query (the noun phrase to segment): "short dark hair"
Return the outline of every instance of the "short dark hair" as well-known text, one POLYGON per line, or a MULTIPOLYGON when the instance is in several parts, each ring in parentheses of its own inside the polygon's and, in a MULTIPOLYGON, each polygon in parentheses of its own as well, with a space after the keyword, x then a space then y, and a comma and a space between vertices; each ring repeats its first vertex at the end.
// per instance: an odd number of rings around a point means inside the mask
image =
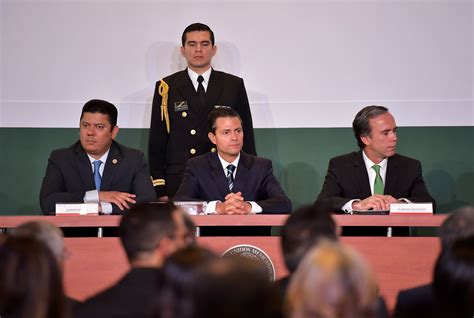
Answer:
POLYGON ((165 261, 162 270, 163 276, 160 287, 161 291, 158 299, 157 310, 159 314, 158 316, 164 318, 179 317, 181 318, 192 317, 193 311, 193 304, 191 290, 193 288, 197 270, 212 260, 218 258, 216 254, 205 248, 194 245, 195 246, 188 246, 171 254, 165 261))
POLYGON ((196 275, 192 290, 194 303, 194 312, 193 317, 198 318, 237 318, 241 317, 254 318, 271 318, 280 317, 281 307, 280 298, 276 286, 272 284, 265 269, 262 265, 251 259, 247 259, 243 257, 231 257, 213 259, 204 266, 200 266, 195 275, 196 275))
POLYGON ((130 262, 139 258, 144 254, 149 254, 157 247, 162 239, 166 237, 173 237, 176 230, 176 225, 173 217, 173 213, 179 210, 171 203, 143 203, 135 206, 125 213, 121 220, 119 227, 119 233, 121 241, 130 262))
POLYGON ((108 115, 108 119, 113 128, 117 124, 118 112, 117 108, 111 103, 104 100, 94 99, 89 101, 83 106, 80 119, 82 119, 85 112, 92 113, 98 113, 108 115))
POLYGON ((338 241, 337 232, 337 226, 330 213, 308 205, 302 207, 291 213, 282 229, 281 236, 281 242, 284 259, 287 269, 292 273, 295 271, 301 261, 310 249, 322 239, 334 241, 338 241))
POLYGON ((474 298, 474 236, 468 237, 457 240, 449 247, 443 249, 436 263, 433 278, 433 284, 434 292, 439 302, 438 304, 440 311, 444 314, 439 317, 466 317, 471 316, 474 311, 474 304, 472 301, 474 298))
POLYGON ((371 119, 388 112, 388 108, 381 106, 371 105, 373 106, 367 106, 360 110, 356 115, 352 123, 354 135, 360 148, 363 149, 365 148, 365 144, 362 142, 361 137, 370 135, 371 131, 371 128, 369 123, 369 119, 371 119))
POLYGON ((441 242, 442 248, 444 249, 450 246, 457 240, 469 237, 470 236, 474 236, 474 206, 466 206, 450 213, 449 217, 445 220, 439 229, 439 235, 441 242))
POLYGON ((210 38, 212 46, 216 45, 215 44, 215 39, 214 34, 210 27, 202 23, 194 23, 188 26, 187 26, 183 32, 181 42, 182 40, 182 45, 184 48, 186 41, 186 34, 190 32, 199 31, 206 31, 210 33, 210 38))
POLYGON ((208 118, 208 131, 213 133, 214 134, 216 130, 216 122, 218 118, 222 118, 226 117, 237 118, 240 120, 241 125, 243 124, 240 116, 235 110, 230 107, 226 106, 217 106, 209 113, 208 118))

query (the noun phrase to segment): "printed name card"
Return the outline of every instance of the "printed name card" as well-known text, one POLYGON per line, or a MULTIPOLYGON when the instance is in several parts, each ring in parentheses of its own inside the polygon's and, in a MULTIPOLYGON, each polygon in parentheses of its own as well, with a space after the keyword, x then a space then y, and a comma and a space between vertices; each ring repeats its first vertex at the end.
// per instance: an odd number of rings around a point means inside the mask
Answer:
POLYGON ((394 204, 390 204, 390 214, 399 214, 397 215, 404 214, 433 214, 433 207, 432 203, 396 203, 394 204))
POLYGON ((56 206, 56 215, 98 215, 99 209, 99 204, 97 203, 57 203, 56 206))

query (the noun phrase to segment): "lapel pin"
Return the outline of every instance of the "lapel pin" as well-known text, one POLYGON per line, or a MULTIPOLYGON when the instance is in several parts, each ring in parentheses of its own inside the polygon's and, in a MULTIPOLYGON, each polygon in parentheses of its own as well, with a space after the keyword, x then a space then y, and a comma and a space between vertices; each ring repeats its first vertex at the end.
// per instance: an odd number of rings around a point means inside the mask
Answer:
POLYGON ((112 162, 113 164, 117 164, 118 162, 118 160, 117 159, 113 159, 112 162))

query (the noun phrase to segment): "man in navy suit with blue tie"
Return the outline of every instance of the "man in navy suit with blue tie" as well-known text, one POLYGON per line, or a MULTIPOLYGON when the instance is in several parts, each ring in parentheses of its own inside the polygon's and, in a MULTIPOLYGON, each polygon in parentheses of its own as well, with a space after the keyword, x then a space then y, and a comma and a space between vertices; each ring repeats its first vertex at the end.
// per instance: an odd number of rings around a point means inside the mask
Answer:
POLYGON ((68 148, 55 150, 51 153, 40 193, 40 203, 43 214, 54 214, 56 203, 64 203, 95 202, 99 203, 99 210, 104 214, 120 214, 135 203, 155 201, 156 197, 151 180, 149 168, 141 151, 126 147, 114 141, 119 131, 117 124, 118 111, 114 105, 102 100, 91 100, 84 105, 80 119, 80 140, 68 148))
POLYGON ((250 155, 242 151, 243 143, 243 137, 242 120, 236 111, 228 107, 216 107, 210 113, 208 119, 209 130, 208 137, 217 148, 217 152, 210 152, 192 159, 188 160, 183 179, 175 196, 176 201, 208 201, 206 212, 209 213, 242 215, 243 214, 266 213, 291 213, 291 203, 273 173, 271 160, 250 155))

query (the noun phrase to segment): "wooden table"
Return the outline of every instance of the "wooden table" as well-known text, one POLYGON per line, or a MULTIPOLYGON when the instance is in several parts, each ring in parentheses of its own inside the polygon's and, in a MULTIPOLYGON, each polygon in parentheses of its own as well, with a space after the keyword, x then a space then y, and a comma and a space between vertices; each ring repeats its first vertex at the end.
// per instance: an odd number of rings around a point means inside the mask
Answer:
MULTIPOLYGON (((339 226, 404 226, 427 227, 439 227, 447 216, 446 214, 430 215, 419 215, 415 214, 399 215, 359 215, 335 214, 333 217, 339 226)), ((11 228, 30 220, 44 220, 52 223, 60 227, 114 227, 118 226, 121 216, 112 216, 0 216, 0 228, 11 228)), ((227 216, 215 215, 200 215, 191 217, 197 226, 283 226, 288 216, 289 215, 257 215, 235 216, 231 215, 227 216)))

